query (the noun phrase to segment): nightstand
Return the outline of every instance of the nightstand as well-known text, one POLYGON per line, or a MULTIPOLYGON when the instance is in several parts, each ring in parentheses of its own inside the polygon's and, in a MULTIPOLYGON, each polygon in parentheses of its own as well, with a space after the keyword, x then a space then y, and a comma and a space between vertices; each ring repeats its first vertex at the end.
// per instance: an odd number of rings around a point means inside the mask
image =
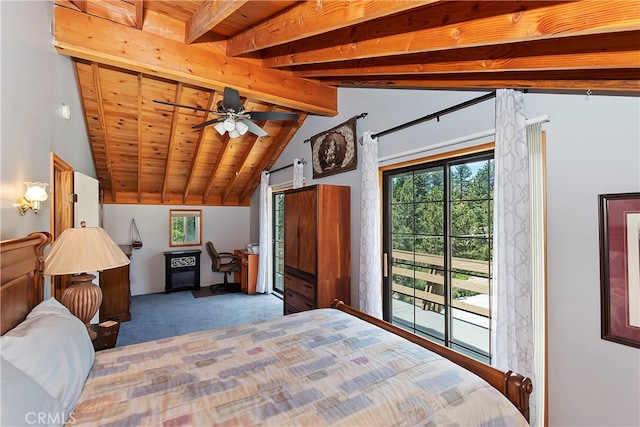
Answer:
POLYGON ((119 330, 120 322, 116 321, 106 321, 99 324, 94 324, 90 325, 91 329, 97 333, 97 338, 93 342, 94 350, 96 351, 113 348, 116 346, 117 337, 119 330))

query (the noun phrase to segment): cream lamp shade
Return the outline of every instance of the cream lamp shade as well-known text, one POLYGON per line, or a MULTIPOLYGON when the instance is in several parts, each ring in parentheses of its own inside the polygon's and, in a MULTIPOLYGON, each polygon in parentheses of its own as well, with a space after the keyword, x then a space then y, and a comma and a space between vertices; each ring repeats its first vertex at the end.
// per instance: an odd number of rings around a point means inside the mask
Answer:
POLYGON ((66 288, 61 298, 61 302, 77 317, 86 325, 90 338, 95 339, 96 333, 90 329, 90 322, 97 312, 102 301, 102 291, 91 281, 96 277, 85 272, 92 271, 101 271, 122 266, 129 264, 129 259, 120 248, 110 237, 105 230, 99 227, 84 227, 84 220, 81 228, 73 228, 65 229, 61 235, 57 238, 45 258, 44 275, 74 275, 71 279, 72 285, 66 288))

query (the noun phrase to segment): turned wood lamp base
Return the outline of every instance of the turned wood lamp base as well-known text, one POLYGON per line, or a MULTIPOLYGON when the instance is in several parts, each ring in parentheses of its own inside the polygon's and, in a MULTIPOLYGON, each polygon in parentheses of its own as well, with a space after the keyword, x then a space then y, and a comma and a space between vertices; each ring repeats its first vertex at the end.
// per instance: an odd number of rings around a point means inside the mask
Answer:
POLYGON ((102 301, 102 292, 99 286, 91 282, 96 277, 91 274, 83 273, 78 275, 72 276, 71 280, 72 284, 62 293, 61 302, 70 312, 81 320, 85 324, 88 333, 92 341, 96 339, 97 335, 90 327, 91 320, 98 311, 102 301))

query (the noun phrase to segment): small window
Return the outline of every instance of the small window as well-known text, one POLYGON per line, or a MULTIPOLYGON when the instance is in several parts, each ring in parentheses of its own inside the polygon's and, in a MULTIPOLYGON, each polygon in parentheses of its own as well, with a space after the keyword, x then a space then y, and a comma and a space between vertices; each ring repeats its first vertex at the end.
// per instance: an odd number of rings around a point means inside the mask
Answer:
POLYGON ((170 246, 196 246, 201 245, 201 210, 170 210, 170 246))

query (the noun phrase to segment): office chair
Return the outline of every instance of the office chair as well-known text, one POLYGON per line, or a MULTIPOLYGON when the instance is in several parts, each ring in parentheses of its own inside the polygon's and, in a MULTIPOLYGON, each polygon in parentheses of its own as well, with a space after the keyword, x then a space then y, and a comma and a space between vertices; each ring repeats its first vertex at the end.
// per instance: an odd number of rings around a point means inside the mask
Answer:
POLYGON ((207 251, 212 261, 211 268, 213 272, 219 272, 224 273, 224 282, 216 284, 210 285, 210 289, 212 292, 221 287, 228 291, 233 292, 239 291, 241 285, 238 283, 228 282, 228 275, 233 272, 241 272, 241 261, 240 257, 229 252, 217 252, 212 242, 208 241, 206 244, 207 251))

